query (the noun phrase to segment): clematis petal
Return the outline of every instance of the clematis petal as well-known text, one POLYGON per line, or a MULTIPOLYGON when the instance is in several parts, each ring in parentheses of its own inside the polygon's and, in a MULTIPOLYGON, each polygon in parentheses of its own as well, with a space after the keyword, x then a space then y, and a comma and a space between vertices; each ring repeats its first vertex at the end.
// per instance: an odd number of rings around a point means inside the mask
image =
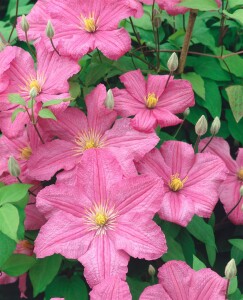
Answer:
POLYGON ((117 276, 125 281, 127 271, 127 267, 129 259, 129 255, 123 251, 116 249, 112 241, 108 235, 99 235, 94 238, 87 252, 83 255, 79 257, 79 261, 85 266, 84 275, 88 283, 91 288, 98 284, 104 280, 112 276, 117 276))
POLYGON ((152 110, 144 109, 142 110, 140 110, 133 119, 132 118, 131 124, 136 130, 140 130, 146 132, 152 132, 157 125, 157 120, 152 110))
POLYGON ((90 293, 90 299, 93 300, 122 300, 132 300, 132 297, 127 283, 119 278, 120 277, 111 277, 102 281, 100 284, 96 285, 90 293))
POLYGON ((140 300, 172 300, 172 298, 170 297, 162 286, 163 285, 157 284, 156 285, 150 286, 146 288, 145 289, 141 295, 139 299, 140 300))
POLYGON ((86 252, 92 240, 94 235, 94 231, 89 231, 81 218, 78 218, 68 213, 63 214, 62 210, 55 213, 41 229, 35 241, 35 246, 34 251, 36 254, 37 258, 43 258, 55 254, 55 253, 60 254, 69 259, 77 259, 86 252))

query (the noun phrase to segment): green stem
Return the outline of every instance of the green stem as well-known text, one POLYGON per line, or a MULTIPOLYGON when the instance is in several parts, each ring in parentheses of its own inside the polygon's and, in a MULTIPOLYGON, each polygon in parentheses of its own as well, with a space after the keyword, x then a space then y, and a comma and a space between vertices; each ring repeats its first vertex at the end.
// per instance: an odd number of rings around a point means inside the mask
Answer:
POLYGON ((204 147, 200 152, 201 153, 205 152, 204 151, 208 146, 211 142, 215 136, 216 135, 212 135, 211 137, 204 147))
POLYGON ((56 53, 60 56, 60 54, 56 48, 53 42, 53 40, 54 39, 50 38, 50 41, 53 48, 56 53))
POLYGON ((8 43, 10 43, 10 42, 12 35, 17 23, 18 12, 19 4, 19 0, 16 1, 16 6, 15 19, 14 23, 12 27, 12 29, 8 39, 8 43))

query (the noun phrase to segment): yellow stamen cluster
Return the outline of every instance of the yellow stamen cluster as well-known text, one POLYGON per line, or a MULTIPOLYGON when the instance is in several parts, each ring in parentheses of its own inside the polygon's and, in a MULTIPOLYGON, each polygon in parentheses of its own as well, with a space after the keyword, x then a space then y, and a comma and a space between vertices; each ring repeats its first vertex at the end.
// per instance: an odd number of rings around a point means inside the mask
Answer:
POLYGON ((96 231, 96 235, 100 235, 105 234, 108 229, 113 231, 115 224, 116 218, 118 215, 114 207, 109 207, 108 202, 107 203, 101 204, 95 204, 93 207, 86 211, 85 218, 85 223, 89 228, 90 231, 96 231))
POLYGON ((25 160, 28 160, 32 154, 32 148, 31 150, 30 146, 27 146, 23 148, 20 150, 20 157, 25 160))
POLYGON ((149 96, 145 97, 145 102, 147 107, 149 108, 153 108, 157 105, 158 99, 158 97, 156 97, 155 93, 148 93, 148 95, 149 96))
POLYGON ((89 149, 96 148, 100 148, 104 146, 104 142, 102 139, 102 135, 98 133, 93 130, 88 130, 88 131, 80 133, 75 140, 75 143, 79 146, 74 149, 78 152, 78 153, 83 152, 89 149))
POLYGON ((87 18, 81 15, 81 20, 83 24, 82 28, 83 27, 87 32, 95 32, 97 29, 97 20, 95 20, 94 13, 90 13, 88 17, 87 18))
POLYGON ((182 181, 180 178, 178 173, 177 173, 173 175, 172 174, 170 180, 168 184, 171 190, 175 192, 181 190, 184 186, 184 184, 188 178, 187 175, 182 181))
POLYGON ((242 168, 238 171, 237 175, 239 180, 243 181, 243 168, 242 168))
POLYGON ((35 88, 37 94, 39 94, 41 91, 41 86, 38 81, 39 80, 33 79, 35 80, 30 81, 29 86, 29 90, 32 90, 30 89, 35 88))

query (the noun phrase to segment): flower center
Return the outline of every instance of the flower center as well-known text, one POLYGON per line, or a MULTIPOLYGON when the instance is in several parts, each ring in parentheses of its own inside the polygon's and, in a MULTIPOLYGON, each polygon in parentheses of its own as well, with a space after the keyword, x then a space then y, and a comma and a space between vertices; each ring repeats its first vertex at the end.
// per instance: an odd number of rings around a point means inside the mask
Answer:
POLYGON ((81 15, 81 20, 83 24, 82 24, 85 31, 90 32, 94 32, 96 31, 98 27, 97 26, 97 21, 95 20, 94 13, 90 13, 88 17, 87 18, 81 15))
POLYGON ((86 150, 94 148, 100 148, 104 146, 104 142, 102 139, 102 135, 98 133, 93 130, 88 130, 87 132, 83 132, 75 139, 75 143, 79 146, 75 148, 76 151, 80 153, 84 152, 86 150))
POLYGON ((96 235, 98 235, 105 234, 107 230, 113 230, 115 225, 116 219, 118 215, 114 207, 109 207, 108 203, 104 203, 106 204, 100 204, 98 205, 96 204, 86 212, 85 217, 85 223, 89 228, 90 231, 96 231, 96 235))
POLYGON ((29 92, 33 87, 36 91, 37 96, 41 91, 41 86, 39 82, 37 81, 39 80, 33 79, 35 80, 31 80, 29 84, 29 92))
POLYGON ((158 97, 156 97, 155 93, 148 93, 148 95, 149 96, 145 97, 146 106, 149 108, 153 108, 157 105, 158 99, 158 97))
POLYGON ((180 178, 178 173, 177 173, 173 175, 172 174, 170 180, 168 184, 171 190, 175 192, 181 190, 183 188, 184 184, 187 180, 188 179, 187 175, 182 181, 180 178))
POLYGON ((23 148, 22 147, 20 155, 22 159, 27 160, 29 159, 32 154, 32 148, 31 150, 30 146, 28 146, 23 148))
POLYGON ((242 168, 238 171, 237 175, 239 180, 243 181, 243 168, 242 168))

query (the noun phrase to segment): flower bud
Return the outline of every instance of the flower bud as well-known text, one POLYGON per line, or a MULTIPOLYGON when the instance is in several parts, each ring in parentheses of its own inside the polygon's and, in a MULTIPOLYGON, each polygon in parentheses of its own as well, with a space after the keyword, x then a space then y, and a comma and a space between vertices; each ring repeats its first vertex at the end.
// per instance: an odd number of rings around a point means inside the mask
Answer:
POLYGON ((109 89, 107 93, 107 96, 105 100, 105 106, 109 109, 113 109, 114 107, 114 99, 113 94, 111 89, 109 89))
POLYGON ((176 53, 174 52, 173 52, 169 59, 167 63, 167 66, 170 72, 174 72, 178 67, 178 57, 176 53))
POLYGON ((198 136, 202 136, 203 135, 207 132, 208 126, 207 120, 206 119, 204 115, 202 115, 197 122, 195 126, 195 131, 198 136))
POLYGON ((154 9, 153 12, 153 19, 152 21, 155 28, 159 28, 161 26, 162 20, 160 14, 160 12, 156 9, 154 9))
POLYGON ((156 271, 154 267, 150 264, 148 268, 148 273, 151 277, 155 276, 156 271))
POLYGON ((19 177, 20 173, 21 173, 19 164, 18 163, 14 157, 12 156, 11 156, 8 161, 8 168, 10 175, 14 176, 15 177, 19 177))
POLYGON ((212 123, 210 130, 210 131, 212 135, 216 135, 218 133, 221 126, 221 123, 219 118, 217 117, 216 116, 212 123))
POLYGON ((190 108, 187 108, 183 113, 184 118, 186 118, 190 113, 190 108))
POLYGON ((37 91, 36 87, 35 87, 31 88, 31 89, 29 93, 30 97, 33 99, 34 98, 38 95, 38 91, 37 91))
POLYGON ((241 186, 240 189, 240 197, 243 197, 243 186, 241 186))
POLYGON ((233 259, 231 259, 227 264, 225 268, 225 275, 226 279, 230 280, 231 279, 235 277, 237 273, 237 269, 236 267, 235 260, 233 259))
POLYGON ((54 30, 54 29, 50 20, 49 19, 46 27, 46 29, 45 33, 46 31, 46 36, 51 39, 53 38, 55 33, 54 30))
POLYGON ((25 15, 22 15, 21 22, 20 24, 22 29, 26 34, 29 29, 29 24, 27 20, 25 15))

